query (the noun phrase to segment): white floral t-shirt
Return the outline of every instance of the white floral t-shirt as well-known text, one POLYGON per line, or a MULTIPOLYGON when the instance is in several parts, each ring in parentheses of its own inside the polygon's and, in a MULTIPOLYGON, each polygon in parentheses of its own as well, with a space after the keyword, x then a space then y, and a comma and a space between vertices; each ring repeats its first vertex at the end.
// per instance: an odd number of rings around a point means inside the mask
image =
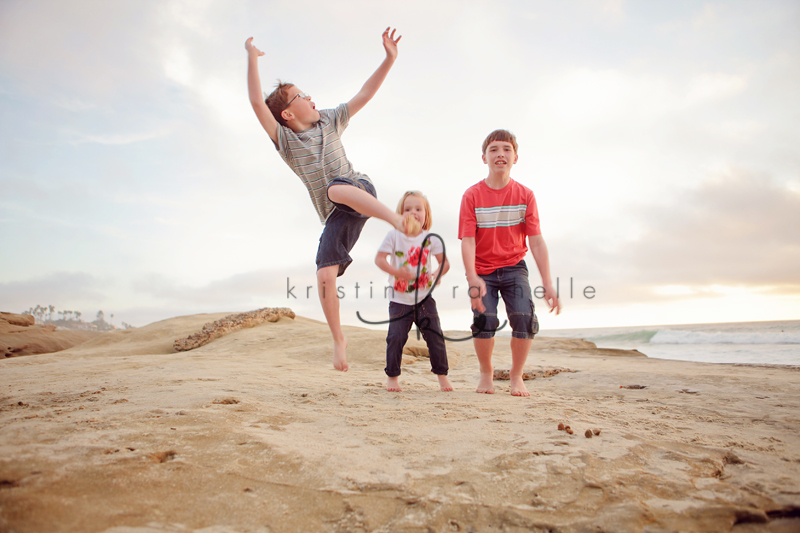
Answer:
POLYGON ((429 232, 425 231, 414 237, 409 237, 397 230, 391 230, 388 234, 379 248, 379 253, 390 254, 390 262, 393 267, 398 268, 405 266, 416 274, 419 261, 423 262, 417 281, 411 281, 390 275, 389 282, 394 289, 394 296, 389 300, 406 305, 413 305, 421 300, 431 292, 435 279, 431 277, 434 270, 432 259, 433 256, 443 253, 442 242, 435 236, 428 239, 423 249, 421 246, 429 232))

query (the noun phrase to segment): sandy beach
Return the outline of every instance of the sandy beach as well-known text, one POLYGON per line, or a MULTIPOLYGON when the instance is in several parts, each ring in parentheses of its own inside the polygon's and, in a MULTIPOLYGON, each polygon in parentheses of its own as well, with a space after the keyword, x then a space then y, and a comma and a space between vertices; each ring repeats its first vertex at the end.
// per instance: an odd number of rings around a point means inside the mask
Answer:
MULTIPOLYGON (((425 356, 404 359, 401 394, 384 391, 385 332, 346 327, 350 371, 344 374, 331 368, 331 339, 326 324, 297 316, 236 331, 191 351, 175 353, 173 343, 228 313, 175 318, 140 328, 104 334, 66 351, 0 360, 0 532, 203 533, 304 531, 419 531, 700 532, 800 531, 800 369, 793 367, 719 365, 650 359, 633 352, 595 349, 589 342, 537 337, 527 364, 534 371, 561 368, 572 371, 527 381, 530 398, 511 397, 507 381, 495 381, 495 395, 475 394, 479 370, 471 342, 447 343, 454 393, 441 392, 425 356), (559 423, 571 425, 572 435, 558 429, 559 423), (586 429, 600 429, 599 435, 586 438, 586 429)), ((497 339, 495 367, 510 367, 508 339, 497 339)), ((425 346, 414 338, 408 346, 425 346)))

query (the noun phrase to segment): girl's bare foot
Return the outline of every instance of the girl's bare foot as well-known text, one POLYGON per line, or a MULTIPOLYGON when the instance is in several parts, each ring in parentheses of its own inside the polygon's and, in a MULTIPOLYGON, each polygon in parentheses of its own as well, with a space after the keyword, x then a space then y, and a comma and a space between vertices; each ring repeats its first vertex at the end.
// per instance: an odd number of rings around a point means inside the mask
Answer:
POLYGON ((333 365, 336 370, 339 370, 344 372, 348 371, 348 365, 346 355, 347 340, 344 339, 340 342, 334 341, 334 346, 333 365))
POLYGON ((495 393, 495 389, 493 385, 493 371, 486 373, 481 373, 481 375, 478 386, 476 390, 477 393, 493 394, 495 393))
POLYGON ((525 385, 523 380, 521 376, 511 377, 511 396, 531 396, 525 385))
POLYGON ((448 375, 437 375, 440 386, 441 391, 446 392, 453 391, 453 388, 447 376, 448 375))
POLYGON ((399 376, 397 377, 387 377, 387 381, 386 390, 392 392, 401 392, 402 390, 399 384, 399 376))

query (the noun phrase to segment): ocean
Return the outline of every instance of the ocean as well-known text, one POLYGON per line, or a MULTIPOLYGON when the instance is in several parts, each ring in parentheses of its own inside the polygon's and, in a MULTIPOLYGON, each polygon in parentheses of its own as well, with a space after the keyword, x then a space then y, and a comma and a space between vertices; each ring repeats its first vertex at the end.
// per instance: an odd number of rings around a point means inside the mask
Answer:
POLYGON ((546 337, 560 337, 581 338, 591 341, 601 348, 636 349, 649 357, 675 360, 717 363, 800 365, 800 320, 779 321, 698 324, 543 330, 539 334, 546 337))

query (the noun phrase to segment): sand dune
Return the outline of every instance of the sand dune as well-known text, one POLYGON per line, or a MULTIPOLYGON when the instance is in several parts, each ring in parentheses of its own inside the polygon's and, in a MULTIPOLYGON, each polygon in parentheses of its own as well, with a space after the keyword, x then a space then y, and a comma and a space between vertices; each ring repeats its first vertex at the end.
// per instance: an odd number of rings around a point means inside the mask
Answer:
MULTIPOLYGON (((496 395, 474 394, 479 368, 470 342, 448 344, 453 393, 441 393, 425 357, 405 357, 401 394, 383 390, 385 333, 348 327, 350 372, 332 370, 327 325, 300 317, 236 331, 195 350, 176 354, 172 343, 227 315, 223 313, 175 318, 142 328, 109 333, 65 351, 0 361, 0 531, 137 533, 202 531, 206 533, 301 531, 632 531, 799 531, 800 525, 800 374, 799 369, 689 363, 649 359, 630 352, 599 350, 582 340, 536 339, 529 363, 532 370, 564 367, 574 371, 528 381, 531 398, 510 397, 507 381, 496 381, 496 395), (574 435, 558 430, 559 421, 571 425, 574 435), (598 427, 601 435, 585 438, 584 431, 598 427)), ((507 339, 498 339, 496 365, 509 366, 507 339)))

